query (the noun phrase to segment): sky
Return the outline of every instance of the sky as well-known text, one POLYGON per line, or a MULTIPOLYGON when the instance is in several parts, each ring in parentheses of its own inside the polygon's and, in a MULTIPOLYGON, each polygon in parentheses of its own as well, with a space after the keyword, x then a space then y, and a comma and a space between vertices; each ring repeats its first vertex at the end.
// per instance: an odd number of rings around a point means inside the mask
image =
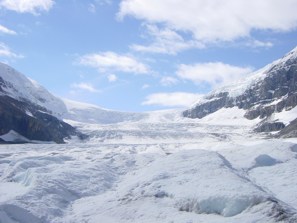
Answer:
POLYGON ((204 95, 219 87, 245 77, 254 71, 283 56, 297 45, 297 0, 186 0, 28 0, 0 0, 0 61, 8 64, 27 76, 38 82, 56 96, 94 104, 105 108, 124 111, 146 111, 173 108, 187 108, 204 95))

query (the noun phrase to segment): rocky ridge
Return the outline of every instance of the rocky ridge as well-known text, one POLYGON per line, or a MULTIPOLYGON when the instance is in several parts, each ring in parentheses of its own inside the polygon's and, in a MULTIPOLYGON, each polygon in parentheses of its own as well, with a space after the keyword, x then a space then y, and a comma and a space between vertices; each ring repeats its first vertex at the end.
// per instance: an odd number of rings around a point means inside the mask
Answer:
POLYGON ((250 119, 254 119, 259 118, 261 121, 255 129, 258 132, 269 132, 282 130, 279 135, 280 136, 287 137, 297 136, 296 132, 292 132, 290 129, 294 128, 294 124, 297 120, 287 125, 284 124, 272 119, 272 115, 284 111, 288 111, 294 108, 297 104, 297 47, 280 59, 251 75, 246 79, 232 85, 217 90, 206 96, 192 108, 183 112, 184 117, 200 119, 222 108, 229 108, 237 106, 237 107, 246 111, 245 118, 250 119))
MULTIPOLYGON (((63 143, 65 138, 68 138, 75 135, 82 137, 83 135, 70 125, 66 123, 60 118, 66 110, 66 107, 62 101, 52 95, 45 89, 35 82, 30 80, 12 68, 7 65, 0 63, 0 120, 1 118, 0 127, 0 135, 4 135, 13 130, 30 141, 46 141, 59 143, 63 143)), ((18 141, 19 144, 24 141, 18 141)))

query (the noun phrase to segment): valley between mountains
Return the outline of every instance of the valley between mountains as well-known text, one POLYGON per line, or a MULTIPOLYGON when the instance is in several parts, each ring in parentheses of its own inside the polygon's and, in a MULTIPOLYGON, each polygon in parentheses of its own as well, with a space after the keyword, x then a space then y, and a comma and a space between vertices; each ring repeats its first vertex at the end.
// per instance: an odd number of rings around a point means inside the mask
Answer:
POLYGON ((7 65, 0 64, 0 139, 0 223, 67 223, 86 222, 90 223, 105 222, 138 222, 199 223, 276 222, 293 223, 297 222, 297 95, 297 47, 285 56, 237 83, 216 90, 199 101, 191 108, 184 110, 173 110, 138 113, 119 112, 103 109, 97 106, 55 97, 44 88, 7 65))

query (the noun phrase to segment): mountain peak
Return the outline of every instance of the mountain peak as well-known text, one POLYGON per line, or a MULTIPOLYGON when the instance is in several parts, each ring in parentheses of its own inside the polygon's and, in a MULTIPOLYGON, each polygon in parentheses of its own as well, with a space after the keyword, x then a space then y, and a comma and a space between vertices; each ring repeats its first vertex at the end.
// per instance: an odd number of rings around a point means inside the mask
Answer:
POLYGON ((0 138, 5 141, 22 142, 31 142, 31 140, 46 141, 53 141, 59 143, 64 142, 64 138, 74 135, 82 136, 76 129, 61 120, 62 116, 67 112, 66 106, 61 99, 57 98, 51 94, 44 88, 36 82, 29 79, 25 76, 6 64, 0 63, 0 117, 1 121, 0 126, 0 138))
POLYGON ((0 63, 0 95, 6 95, 15 99, 18 100, 30 102, 39 106, 43 108, 42 110, 49 113, 54 115, 60 118, 67 111, 66 107, 62 101, 58 98, 54 96, 50 93, 43 87, 33 80, 28 78, 13 68, 6 64, 0 63))
MULTIPOLYGON (((266 122, 278 122, 272 116, 277 113, 290 110, 297 105, 297 47, 296 47, 282 58, 273 62, 261 69, 253 73, 246 78, 231 85, 220 88, 207 95, 194 106, 191 109, 184 111, 183 116, 191 118, 202 118, 223 108, 228 108, 237 107, 245 110, 245 118, 250 119, 260 118, 262 124, 265 124, 265 128, 256 128, 259 130, 275 129, 276 126, 280 127, 284 127, 284 124, 278 123, 272 127, 266 122)), ((291 117, 297 118, 297 114, 291 117)))

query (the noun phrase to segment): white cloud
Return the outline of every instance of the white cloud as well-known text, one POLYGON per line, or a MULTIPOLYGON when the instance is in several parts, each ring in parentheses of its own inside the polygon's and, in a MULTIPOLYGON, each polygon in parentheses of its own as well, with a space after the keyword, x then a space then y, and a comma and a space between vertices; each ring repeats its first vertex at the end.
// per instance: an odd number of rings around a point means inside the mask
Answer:
POLYGON ((104 53, 93 54, 89 54, 85 55, 80 58, 80 64, 96 68, 100 70, 101 72, 114 71, 118 71, 137 74, 145 74, 149 72, 149 68, 144 64, 138 61, 134 58, 130 56, 126 55, 120 55, 113 52, 102 52, 104 53))
POLYGON ((110 5, 112 4, 112 0, 93 0, 93 3, 89 3, 88 6, 88 11, 92 13, 96 13, 97 12, 97 8, 101 7, 105 5, 110 5))
POLYGON ((23 56, 19 54, 14 53, 8 46, 1 42, 0 43, 0 57, 15 58, 23 58, 23 56))
POLYGON ((245 45, 255 48, 257 48, 261 47, 266 48, 270 48, 274 46, 275 45, 271 42, 269 41, 263 42, 265 41, 253 40, 249 42, 245 45))
POLYGON ((75 83, 70 86, 73 88, 78 89, 86 91, 93 93, 97 93, 101 91, 98 90, 90 84, 88 83, 80 82, 82 83, 75 83))
POLYGON ((151 86, 148 84, 144 84, 142 87, 143 90, 149 88, 151 86))
POLYGON ((157 93, 149 95, 146 98, 142 105, 159 105, 167 107, 185 107, 190 106, 202 97, 201 95, 197 94, 182 92, 174 92, 172 93, 157 93))
POLYGON ((112 0, 95 0, 96 3, 100 5, 108 5, 112 4, 112 0))
POLYGON ((212 87, 216 87, 220 85, 225 85, 235 81, 252 72, 252 68, 248 67, 240 67, 222 63, 220 62, 216 62, 212 63, 201 63, 190 65, 181 64, 178 69, 177 76, 183 79, 192 81, 197 84, 206 83, 210 84, 212 87))
POLYGON ((31 13, 36 15, 40 13, 42 11, 49 11, 54 4, 54 1, 52 0, 0 0, 0 6, 5 8, 9 10, 15 11, 19 13, 31 13))
POLYGON ((174 85, 178 83, 178 79, 175 78, 170 76, 164 76, 166 77, 162 77, 161 82, 160 80, 161 85, 165 86, 169 86, 174 85))
POLYGON ((191 40, 186 41, 183 37, 173 30, 169 28, 160 29, 155 25, 145 25, 147 38, 148 37, 152 38, 153 43, 147 46, 143 45, 134 44, 130 46, 130 48, 136 51, 145 52, 156 53, 169 54, 174 55, 179 52, 185 50, 193 48, 202 48, 205 46, 197 41, 191 40))
POLYGON ((92 13, 96 13, 96 6, 94 4, 90 3, 88 6, 88 11, 92 13))
POLYGON ((165 24, 172 29, 189 32, 193 34, 196 40, 201 41, 206 43, 220 41, 231 41, 243 37, 248 37, 252 34, 252 30, 290 31, 297 27, 297 15, 296 11, 297 5, 297 0, 206 0, 186 0, 188 1, 180 0, 123 0, 120 5, 120 9, 117 16, 121 19, 128 15, 132 16, 150 23, 165 24))
POLYGON ((8 34, 12 35, 16 35, 17 33, 15 31, 11 30, 6 27, 4 27, 4 26, 0 24, 0 33, 8 34))
POLYGON ((107 77, 109 82, 113 82, 117 81, 117 76, 113 74, 109 74, 111 75, 107 75, 109 76, 107 77))

